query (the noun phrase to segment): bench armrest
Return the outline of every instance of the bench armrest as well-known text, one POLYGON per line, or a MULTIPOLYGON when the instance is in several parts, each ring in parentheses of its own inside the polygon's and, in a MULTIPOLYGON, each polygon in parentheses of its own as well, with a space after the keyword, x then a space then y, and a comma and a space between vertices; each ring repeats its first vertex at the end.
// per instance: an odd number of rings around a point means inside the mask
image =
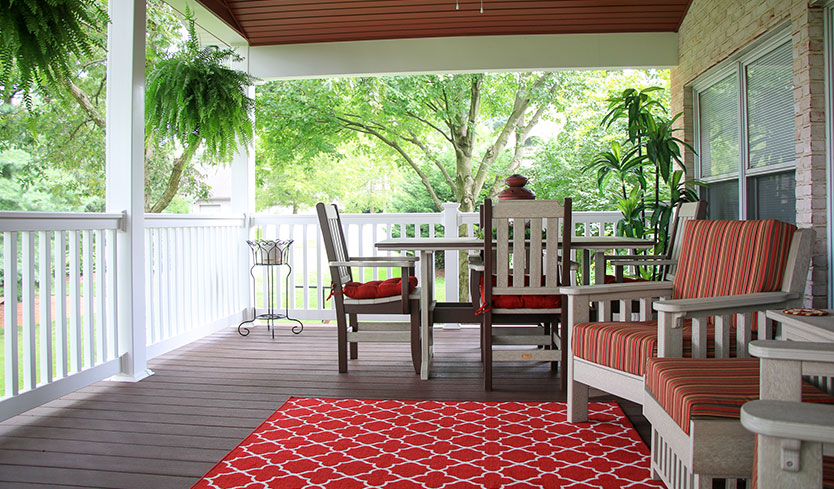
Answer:
POLYGON ((749 346, 749 351, 752 356, 766 359, 799 361, 808 362, 815 362, 834 363, 834 343, 794 341, 766 340, 753 340, 749 346))
POLYGON ((647 266, 662 265, 673 265, 677 264, 677 260, 668 259, 659 257, 645 257, 645 259, 612 259, 607 262, 614 266, 622 266, 643 265, 647 266))
POLYGON ((386 268, 390 267, 409 268, 414 266, 414 261, 406 261, 394 260, 392 256, 391 259, 385 261, 381 260, 377 261, 376 260, 366 261, 357 261, 351 260, 346 262, 342 261, 335 261, 329 262, 329 266, 343 267, 365 267, 386 268))
POLYGON ((791 401, 763 400, 756 400, 745 403, 741 409, 741 423, 748 430, 755 433, 773 437, 824 443, 834 443, 834 405, 815 403, 803 403, 791 401))
MULTIPOLYGON (((705 313, 716 314, 742 312, 754 310, 778 308, 782 305, 798 298, 796 294, 780 291, 717 297, 667 300, 656 302, 653 306, 656 311, 679 314, 696 313, 705 313)), ((696 314, 700 316, 705 314, 696 314)))
POLYGON ((395 255, 396 256, 378 256, 356 257, 351 257, 350 260, 351 262, 356 261, 393 261, 391 260, 400 261, 415 262, 419 260, 419 257, 415 256, 409 256, 403 255, 399 256, 395 255))

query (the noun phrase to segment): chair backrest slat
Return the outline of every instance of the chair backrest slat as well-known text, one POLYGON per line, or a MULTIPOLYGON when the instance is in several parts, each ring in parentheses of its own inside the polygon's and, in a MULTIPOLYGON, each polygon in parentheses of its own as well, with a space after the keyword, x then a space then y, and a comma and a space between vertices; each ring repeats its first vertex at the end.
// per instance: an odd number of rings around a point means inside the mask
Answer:
MULTIPOLYGON (((322 203, 318 203, 316 207, 328 261, 333 262, 345 262, 349 261, 349 255, 345 238, 337 206, 332 204, 326 205, 322 203)), ((352 272, 350 267, 346 266, 330 267, 331 271, 331 278, 337 291, 341 291, 342 286, 352 281, 352 272)))

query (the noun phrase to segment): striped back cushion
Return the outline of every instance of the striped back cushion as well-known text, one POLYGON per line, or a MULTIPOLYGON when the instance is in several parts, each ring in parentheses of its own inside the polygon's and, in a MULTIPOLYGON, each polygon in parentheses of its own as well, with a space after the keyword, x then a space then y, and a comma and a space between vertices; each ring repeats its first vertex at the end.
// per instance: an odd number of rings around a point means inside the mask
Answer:
POLYGON ((796 226, 775 220, 726 221, 693 220, 686 223, 683 244, 673 287, 673 299, 711 297, 775 291, 780 290, 790 246, 796 226))

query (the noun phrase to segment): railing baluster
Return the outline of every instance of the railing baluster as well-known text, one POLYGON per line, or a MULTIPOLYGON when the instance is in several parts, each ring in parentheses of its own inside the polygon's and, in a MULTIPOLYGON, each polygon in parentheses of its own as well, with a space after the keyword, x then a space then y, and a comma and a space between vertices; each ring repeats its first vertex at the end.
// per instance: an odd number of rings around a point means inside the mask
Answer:
POLYGON ((39 294, 40 303, 39 312, 39 331, 40 343, 39 347, 40 375, 42 383, 51 383, 53 379, 52 366, 52 324, 51 263, 50 249, 51 245, 51 232, 41 231, 38 236, 39 260, 38 258, 39 294))
POLYGON ((145 264, 145 295, 146 317, 146 343, 150 345, 156 343, 155 323, 156 325, 156 312, 158 305, 155 299, 155 293, 154 270, 156 265, 155 260, 155 249, 153 236, 154 232, 154 228, 147 228, 144 235, 145 239, 145 253, 146 257, 145 264))
POLYGON ((67 311, 66 302, 67 298, 66 255, 66 235, 64 231, 56 231, 54 241, 54 251, 55 313, 55 377, 64 379, 68 374, 68 346, 67 323, 67 311))
POLYGON ((88 368, 94 365, 95 354, 94 347, 95 343, 94 338, 93 323, 94 305, 93 286, 93 256, 91 232, 85 229, 82 233, 82 275, 83 283, 82 319, 83 361, 82 366, 88 368))
POLYGON ((155 228, 153 235, 153 262, 154 268, 153 272, 155 311, 155 320, 153 336, 153 342, 155 343, 164 339, 163 333, 164 329, 163 322, 165 307, 163 300, 163 295, 164 273, 162 258, 162 228, 155 228))
POLYGON ((174 305, 176 312, 176 330, 178 334, 186 331, 184 312, 184 289, 188 283, 184 281, 184 262, 183 229, 181 228, 174 228, 175 245, 174 249, 175 255, 175 269, 176 273, 175 282, 176 301, 174 305))
MULTIPOLYGON (((117 294, 118 290, 117 285, 117 243, 116 230, 106 230, 105 246, 106 258, 105 264, 106 280, 106 290, 105 295, 107 300, 106 309, 106 320, 108 339, 105 361, 113 359, 118 356, 117 301, 117 294)), ((150 297, 146 294, 146 303, 150 297)))
POLYGON ((195 304, 194 297, 194 291, 198 283, 195 279, 194 274, 193 259, 194 255, 192 234, 194 228, 188 227, 183 230, 183 239, 184 285, 183 289, 184 293, 184 302, 183 306, 185 313, 185 320, 188 325, 188 329, 196 328, 197 326, 194 321, 194 308, 195 304))
POLYGON ((18 232, 4 232, 4 352, 5 396, 9 397, 17 395, 19 391, 19 387, 18 312, 18 232))
POLYGON ((303 278, 302 282, 303 300, 303 310, 309 310, 309 281, 308 274, 309 267, 308 246, 309 226, 306 224, 302 224, 302 244, 302 272, 303 278))
POLYGON ((37 384, 36 330, 34 301, 35 293, 35 275, 34 232, 25 232, 21 234, 22 256, 22 298, 23 358, 23 383, 24 390, 33 389, 37 384))
POLYGON ((323 263, 326 259, 325 253, 323 251, 321 232, 317 229, 315 232, 316 238, 316 251, 315 255, 316 261, 316 302, 318 309, 323 310, 327 309, 325 288, 328 284, 324 284, 323 263))
POLYGON ((69 347, 71 367, 70 371, 74 374, 82 370, 81 325, 80 294, 80 261, 79 231, 74 230, 70 231, 69 256, 70 260, 69 269, 69 298, 70 302, 69 307, 69 347))
POLYGON ((106 276, 105 265, 104 235, 102 230, 96 230, 94 234, 95 240, 95 265, 96 287, 96 315, 95 319, 96 329, 96 351, 97 363, 104 363, 107 359, 107 349, 108 341, 107 326, 105 312, 105 305, 106 301, 104 284, 106 276))

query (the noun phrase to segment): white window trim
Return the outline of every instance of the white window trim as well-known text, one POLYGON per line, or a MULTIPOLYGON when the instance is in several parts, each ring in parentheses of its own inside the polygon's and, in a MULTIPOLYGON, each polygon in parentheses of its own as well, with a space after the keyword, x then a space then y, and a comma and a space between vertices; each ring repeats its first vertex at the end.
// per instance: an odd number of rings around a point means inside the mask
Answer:
POLYGON ((790 25, 786 22, 766 35, 765 37, 720 63, 697 78, 689 87, 692 91, 693 109, 694 148, 696 149, 695 160, 695 178, 705 183, 717 183, 738 180, 739 217, 748 217, 747 199, 748 195, 747 182, 748 177, 780 173, 795 169, 796 161, 789 163, 752 169, 747 167, 749 156, 749 150, 747 136, 747 116, 746 89, 746 67, 775 49, 791 41, 790 25), (739 150, 738 159, 740 163, 734 173, 706 177, 701 174, 701 148, 699 94, 732 74, 736 75, 739 118, 739 150))

